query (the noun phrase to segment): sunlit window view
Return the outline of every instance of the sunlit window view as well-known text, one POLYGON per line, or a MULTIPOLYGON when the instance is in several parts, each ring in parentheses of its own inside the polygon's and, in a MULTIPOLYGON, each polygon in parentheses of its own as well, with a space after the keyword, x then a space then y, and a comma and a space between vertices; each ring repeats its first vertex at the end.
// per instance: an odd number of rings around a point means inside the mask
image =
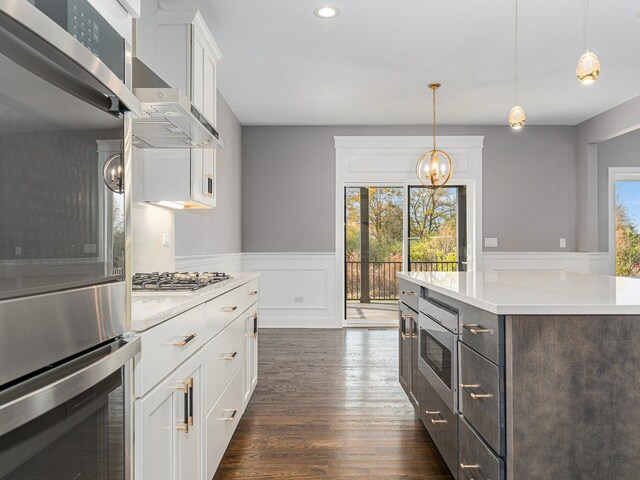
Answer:
MULTIPOLYGON (((368 322, 395 322, 397 318, 397 306, 399 286, 396 273, 403 269, 403 221, 404 189, 400 187, 346 187, 345 192, 345 279, 347 320, 360 320, 368 322)), ((464 187, 447 187, 436 189, 421 187, 409 187, 408 192, 408 268, 413 271, 456 271, 464 269, 466 261, 464 254, 466 242, 464 214, 464 208, 459 208, 464 194, 464 187)))
POLYGON ((640 181, 618 181, 615 185, 616 198, 615 211, 615 233, 616 275, 640 277, 640 181))

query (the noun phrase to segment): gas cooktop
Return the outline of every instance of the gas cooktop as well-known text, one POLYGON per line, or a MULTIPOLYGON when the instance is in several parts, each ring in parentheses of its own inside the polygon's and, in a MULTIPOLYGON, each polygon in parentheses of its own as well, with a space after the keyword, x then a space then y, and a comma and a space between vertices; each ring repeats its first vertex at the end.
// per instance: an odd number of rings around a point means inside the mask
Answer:
POLYGON ((132 282, 133 291, 140 292, 191 292, 230 279, 230 275, 218 272, 186 272, 182 273, 174 272, 153 272, 151 273, 137 273, 133 275, 132 282))

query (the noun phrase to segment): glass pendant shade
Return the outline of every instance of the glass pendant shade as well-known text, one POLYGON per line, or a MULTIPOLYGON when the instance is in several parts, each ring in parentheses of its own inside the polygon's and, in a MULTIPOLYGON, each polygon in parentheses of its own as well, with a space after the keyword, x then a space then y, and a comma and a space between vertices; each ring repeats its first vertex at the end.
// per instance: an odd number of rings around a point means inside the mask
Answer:
POLYGON ((509 114, 508 120, 511 127, 516 130, 521 129, 524 125, 526 120, 526 116, 523 108, 516 105, 511 110, 509 114))
POLYGON ((437 187, 445 185, 451 178, 453 171, 453 163, 448 154, 440 150, 432 150, 423 154, 418 161, 416 168, 416 172, 419 179, 422 184, 429 187, 433 186, 437 187))
POLYGON ((593 53, 588 51, 580 57, 576 70, 576 74, 579 80, 585 85, 592 84, 599 77, 601 68, 599 58, 593 53))

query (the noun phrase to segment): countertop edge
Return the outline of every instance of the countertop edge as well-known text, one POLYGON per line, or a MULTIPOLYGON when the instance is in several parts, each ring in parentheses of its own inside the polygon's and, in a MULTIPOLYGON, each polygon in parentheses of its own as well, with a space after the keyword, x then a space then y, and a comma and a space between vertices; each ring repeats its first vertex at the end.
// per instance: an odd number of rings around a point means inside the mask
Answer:
MULTIPOLYGON (((136 333, 141 333, 153 327, 207 302, 227 293, 247 283, 260 277, 260 272, 237 272, 231 279, 226 281, 224 285, 215 285, 211 287, 207 287, 199 291, 195 292, 193 298, 187 294, 183 297, 185 301, 174 307, 142 319, 134 319, 132 311, 132 331, 136 333)), ((136 301, 140 301, 146 298, 159 298, 164 295, 161 293, 132 293, 132 310, 136 301)), ((164 296, 172 295, 171 293, 164 296)))
POLYGON ((640 308, 636 305, 574 305, 570 304, 562 305, 545 304, 537 305, 509 304, 500 305, 460 293, 413 277, 405 272, 397 272, 398 277, 436 292, 467 304, 497 315, 525 316, 548 315, 640 315, 640 308))

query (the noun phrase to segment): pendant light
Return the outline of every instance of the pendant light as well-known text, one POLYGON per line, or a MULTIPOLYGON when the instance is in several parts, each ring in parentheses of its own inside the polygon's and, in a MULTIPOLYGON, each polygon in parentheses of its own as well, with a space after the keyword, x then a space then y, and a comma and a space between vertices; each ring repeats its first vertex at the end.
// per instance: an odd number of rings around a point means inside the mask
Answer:
POLYGON ((429 187, 443 187, 450 179, 453 172, 453 163, 448 154, 441 150, 438 150, 436 146, 436 90, 442 85, 438 83, 432 83, 427 86, 432 90, 433 114, 433 149, 425 153, 420 157, 416 166, 416 171, 418 178, 423 185, 429 187))
POLYGON ((600 62, 597 56, 589 50, 589 0, 584 0, 584 19, 585 23, 584 30, 585 34, 586 52, 580 58, 576 70, 576 74, 578 78, 583 84, 588 85, 594 83, 600 75, 600 62))
POLYGON ((515 0, 515 33, 514 56, 514 66, 515 88, 515 105, 511 110, 508 117, 509 125, 515 130, 521 129, 524 125, 526 120, 526 116, 523 108, 518 105, 518 0, 515 0))

